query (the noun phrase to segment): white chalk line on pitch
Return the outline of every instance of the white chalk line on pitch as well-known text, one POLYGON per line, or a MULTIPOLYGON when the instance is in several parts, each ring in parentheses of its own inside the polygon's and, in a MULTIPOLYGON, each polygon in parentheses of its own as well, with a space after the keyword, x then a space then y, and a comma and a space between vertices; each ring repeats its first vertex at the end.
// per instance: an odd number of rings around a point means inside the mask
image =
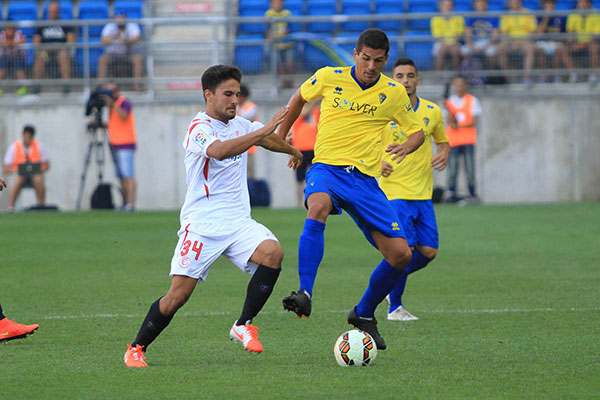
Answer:
MULTIPOLYGON (((577 312, 600 311, 600 307, 592 307, 590 308, 566 308, 562 309, 552 308, 533 308, 529 309, 513 308, 487 309, 478 310, 474 309, 446 310, 441 309, 435 310, 423 310, 418 312, 421 314, 444 314, 448 313, 457 314, 484 314, 507 313, 529 313, 552 312, 577 312)), ((48 320, 86 319, 111 318, 142 318, 146 315, 138 314, 99 313, 99 314, 65 315, 44 316, 43 319, 48 320)), ((216 316, 237 315, 238 312, 217 311, 213 312, 183 312, 177 313, 178 317, 201 317, 216 316)), ((336 311, 334 310, 321 310, 320 313, 346 314, 347 310, 336 311)), ((273 311, 264 311, 260 314, 283 314, 288 312, 283 311, 271 312, 273 311)))

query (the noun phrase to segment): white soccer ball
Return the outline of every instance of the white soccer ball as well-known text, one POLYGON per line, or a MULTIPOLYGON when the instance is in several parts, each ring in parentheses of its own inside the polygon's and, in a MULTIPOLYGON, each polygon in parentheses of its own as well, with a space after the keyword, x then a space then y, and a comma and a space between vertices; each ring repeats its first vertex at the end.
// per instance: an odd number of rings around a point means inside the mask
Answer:
POLYGON ((339 365, 344 367, 353 366, 365 366, 371 364, 377 356, 377 347, 372 337, 366 332, 359 330, 350 330, 341 334, 335 343, 334 348, 334 353, 336 360, 339 365))

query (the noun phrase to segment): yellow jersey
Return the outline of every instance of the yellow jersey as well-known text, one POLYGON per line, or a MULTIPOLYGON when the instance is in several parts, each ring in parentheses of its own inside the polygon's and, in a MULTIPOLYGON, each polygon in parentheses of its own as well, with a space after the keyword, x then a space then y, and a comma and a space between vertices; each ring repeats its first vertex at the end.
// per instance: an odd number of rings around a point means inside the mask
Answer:
POLYGON ((536 17, 532 14, 528 14, 532 12, 527 9, 523 9, 519 12, 529 13, 524 15, 503 15, 500 19, 500 32, 507 34, 514 39, 526 38, 530 34, 534 33, 537 28, 537 24, 536 17))
POLYGON ((321 163, 338 166, 354 166, 364 174, 375 177, 381 176, 382 136, 385 127, 391 121, 398 123, 407 136, 423 129, 422 124, 413 111, 409 98, 404 87, 382 73, 373 84, 366 87, 356 78, 353 67, 326 67, 320 69, 311 77, 303 83, 300 89, 302 98, 309 103, 322 96, 318 129, 315 146, 313 163, 321 163))
MULTIPOLYGON (((390 155, 385 154, 384 159, 393 165, 394 171, 387 177, 380 178, 379 184, 389 200, 399 199, 414 200, 428 200, 432 199, 433 181, 433 170, 431 166, 432 150, 432 138, 435 143, 443 143, 448 142, 444 126, 444 122, 441 110, 435 103, 419 97, 414 112, 419 120, 423 121, 424 127, 425 141, 417 150, 410 154, 399 164, 392 163, 390 155)), ((395 143, 404 143, 407 139, 402 130, 396 123, 392 122, 386 127, 384 135, 384 145, 395 143)))
POLYGON ((572 14, 568 16, 566 26, 566 31, 572 33, 577 33, 578 43, 589 43, 592 39, 594 35, 600 35, 600 14, 590 14, 588 15, 572 14))
POLYGON ((450 17, 440 16, 435 16, 431 18, 430 25, 432 36, 438 39, 442 39, 445 43, 452 44, 457 43, 460 36, 465 34, 465 20, 463 16, 454 16, 450 17))

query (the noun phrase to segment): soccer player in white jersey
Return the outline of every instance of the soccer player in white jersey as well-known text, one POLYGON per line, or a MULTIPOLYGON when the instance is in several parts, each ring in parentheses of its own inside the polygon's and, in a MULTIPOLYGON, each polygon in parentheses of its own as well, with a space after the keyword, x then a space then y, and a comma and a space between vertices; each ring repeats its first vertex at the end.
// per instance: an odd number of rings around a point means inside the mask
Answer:
POLYGON ((296 169, 302 160, 301 152, 273 133, 287 113, 288 107, 281 108, 265 125, 259 122, 251 122, 236 115, 240 92, 241 71, 235 66, 216 65, 207 69, 201 78, 206 104, 206 112, 201 112, 192 120, 182 144, 186 150, 185 161, 188 188, 181 212, 181 227, 178 233, 179 239, 172 258, 170 275, 172 282, 168 293, 152 304, 136 337, 124 355, 125 365, 129 367, 147 367, 144 352, 171 320, 176 311, 187 302, 198 282, 204 281, 211 266, 221 254, 243 271, 253 275, 249 282, 242 312, 230 330, 230 338, 237 342, 242 342, 246 350, 258 353, 264 349, 258 338, 258 328, 252 324, 252 320, 264 306, 272 291, 279 274, 284 251, 274 234, 251 218, 246 176, 247 150, 255 144, 272 151, 291 154, 288 166, 296 169))

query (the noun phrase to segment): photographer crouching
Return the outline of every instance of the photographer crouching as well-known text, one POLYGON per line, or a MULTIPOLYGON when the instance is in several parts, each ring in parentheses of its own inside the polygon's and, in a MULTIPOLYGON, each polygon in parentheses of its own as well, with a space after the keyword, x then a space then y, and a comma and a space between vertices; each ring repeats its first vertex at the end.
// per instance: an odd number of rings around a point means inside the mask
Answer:
POLYGON ((114 155, 115 164, 117 175, 120 180, 125 202, 122 208, 123 211, 134 211, 135 202, 134 158, 136 147, 136 134, 134 113, 131 102, 127 98, 120 94, 119 88, 117 84, 105 84, 103 98, 105 103, 109 109, 109 116, 107 129, 109 137, 109 142, 114 155))

